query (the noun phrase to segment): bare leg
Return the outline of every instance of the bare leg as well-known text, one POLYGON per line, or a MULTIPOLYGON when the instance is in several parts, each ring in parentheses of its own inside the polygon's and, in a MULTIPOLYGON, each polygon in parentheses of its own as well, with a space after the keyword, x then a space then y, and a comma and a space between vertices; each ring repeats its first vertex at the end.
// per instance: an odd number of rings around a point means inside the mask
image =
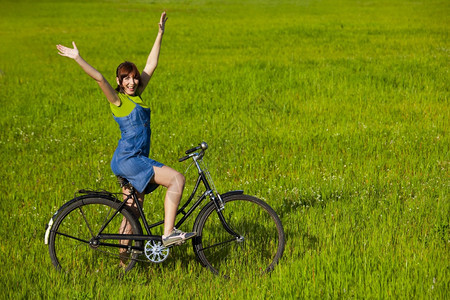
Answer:
MULTIPOLYGON (((162 168, 154 167, 155 174, 152 182, 166 187, 167 191, 165 197, 164 208, 165 212, 164 225, 164 236, 170 235, 174 227, 177 209, 184 189, 185 181, 184 175, 169 167, 163 166, 162 168)), ((131 234, 132 230, 130 225, 124 217, 119 232, 121 234, 131 234)), ((120 248, 120 252, 121 260, 120 265, 125 266, 129 256, 126 248, 120 248)), ((135 204, 129 198, 127 205, 131 207, 136 216, 139 215, 135 204)), ((144 193, 137 193, 138 200, 142 206, 144 198, 144 193)), ((123 188, 124 200, 130 192, 127 188, 123 188)), ((122 240, 119 242, 123 245, 130 245, 130 240, 122 240)))
POLYGON ((162 168, 154 167, 155 175, 153 179, 153 182, 167 187, 167 191, 165 197, 164 207, 165 211, 164 226, 164 235, 166 236, 170 234, 173 230, 177 211, 181 198, 184 188, 185 183, 185 179, 184 175, 173 169, 164 165, 162 168))
MULTIPOLYGON (((124 216, 119 231, 120 234, 132 234, 132 230, 131 226, 124 216)), ((120 248, 120 265, 124 267, 126 266, 126 263, 129 257, 128 252, 127 254, 127 249, 123 248, 120 248)), ((127 204, 125 205, 128 205, 134 213, 136 217, 139 217, 139 215, 137 207, 132 198, 129 198, 127 204)), ((140 202, 141 206, 143 203, 144 198, 145 194, 137 192, 136 191, 139 203, 140 202)), ((130 193, 130 190, 125 187, 123 187, 123 197, 124 201, 130 193)), ((129 240, 120 240, 119 243, 123 245, 129 245, 131 241, 129 240)))

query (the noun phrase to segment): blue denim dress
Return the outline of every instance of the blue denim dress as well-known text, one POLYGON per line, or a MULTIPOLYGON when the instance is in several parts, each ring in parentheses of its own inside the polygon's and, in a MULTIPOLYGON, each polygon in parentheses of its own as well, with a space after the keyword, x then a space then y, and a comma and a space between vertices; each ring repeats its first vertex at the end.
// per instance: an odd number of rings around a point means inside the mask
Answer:
POLYGON ((129 181, 138 192, 143 192, 147 194, 156 189, 159 185, 150 183, 154 175, 154 171, 153 167, 162 167, 163 164, 154 160, 149 158, 151 130, 150 125, 150 109, 141 107, 129 98, 127 98, 135 104, 135 107, 130 114, 124 117, 117 117, 113 115, 121 130, 121 138, 115 151, 111 163, 111 168, 115 175, 124 177, 129 181))

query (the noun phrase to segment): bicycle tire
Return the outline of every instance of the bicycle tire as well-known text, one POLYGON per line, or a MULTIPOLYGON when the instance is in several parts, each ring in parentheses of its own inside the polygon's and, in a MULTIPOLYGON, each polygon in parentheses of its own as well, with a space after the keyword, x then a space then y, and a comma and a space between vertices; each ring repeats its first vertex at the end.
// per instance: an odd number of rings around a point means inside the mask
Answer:
MULTIPOLYGON (((81 272, 86 275, 95 272, 104 272, 110 268, 116 272, 120 262, 119 248, 112 246, 100 246, 94 247, 88 243, 98 232, 109 218, 115 213, 120 206, 121 202, 114 198, 106 196, 96 195, 86 195, 69 205, 57 215, 51 229, 49 237, 49 250, 52 263, 59 270, 63 270, 67 272, 81 272)), ((140 223, 128 207, 124 207, 111 221, 107 226, 103 233, 118 233, 120 225, 124 216, 132 227, 133 234, 142 234, 142 229, 140 223)), ((124 271, 127 272, 135 266, 139 253, 132 250, 125 262, 124 271)), ((142 241, 132 241, 132 245, 142 247, 142 241)), ((118 240, 109 240, 105 242, 115 245, 119 244, 118 240)))
POLYGON ((240 194, 227 196, 223 200, 226 208, 221 211, 227 223, 232 229, 243 237, 243 241, 236 238, 226 231, 217 214, 215 205, 211 202, 205 206, 199 214, 194 224, 194 231, 198 234, 193 240, 194 251, 203 265, 214 273, 230 278, 235 277, 261 275, 272 271, 284 252, 285 242, 285 236, 283 226, 276 212, 265 202, 252 196, 240 194))

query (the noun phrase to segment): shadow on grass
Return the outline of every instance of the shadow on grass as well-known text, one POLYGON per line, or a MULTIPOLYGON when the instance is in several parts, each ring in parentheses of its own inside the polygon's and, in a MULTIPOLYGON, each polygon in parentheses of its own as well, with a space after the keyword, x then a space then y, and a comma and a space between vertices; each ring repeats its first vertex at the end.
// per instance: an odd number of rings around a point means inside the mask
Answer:
MULTIPOLYGON (((196 276, 196 274, 201 275, 203 268, 196 256, 189 248, 193 248, 191 243, 186 243, 185 245, 176 247, 176 249, 172 248, 168 258, 164 261, 160 263, 153 263, 148 260, 145 255, 141 255, 138 262, 136 263, 135 267, 126 273, 120 272, 116 278, 120 280, 137 283, 141 285, 146 285, 151 283, 155 279, 168 278, 182 276, 185 274, 189 274, 189 276, 196 276)), ((209 272, 205 267, 204 271, 209 272)))
POLYGON ((326 201, 316 195, 312 195, 308 196, 304 196, 296 199, 290 199, 286 198, 279 202, 273 207, 281 219, 285 232, 287 252, 289 248, 290 241, 298 240, 301 239, 305 249, 300 253, 304 253, 308 250, 316 249, 319 243, 319 238, 306 231, 302 226, 303 224, 302 216, 308 213, 309 209, 324 209, 330 201, 337 201, 337 197, 328 197, 326 201))

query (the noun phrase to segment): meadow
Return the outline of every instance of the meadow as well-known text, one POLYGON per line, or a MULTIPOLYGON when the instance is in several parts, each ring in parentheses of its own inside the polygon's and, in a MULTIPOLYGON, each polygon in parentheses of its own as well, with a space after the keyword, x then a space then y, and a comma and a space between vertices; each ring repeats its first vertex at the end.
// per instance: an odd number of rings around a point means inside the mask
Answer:
MULTIPOLYGON (((0 261, 2 266, 0 298, 57 298, 72 299, 191 298, 208 299, 361 298, 448 299, 450 283, 449 127, 450 3, 445 0, 276 0, 208 0, 117 1, 2 0, 0 24, 0 113, 1 227, 0 261), (205 140, 208 144, 209 169, 220 192, 239 189, 265 200, 277 211, 284 225, 287 240, 284 256, 270 276, 237 280, 220 278, 199 265, 189 245, 178 247, 163 265, 141 263, 121 280, 114 272, 83 277, 57 272, 52 265, 43 238, 46 225, 52 214, 81 188, 120 190, 108 164, 121 135, 98 85, 71 60, 58 55, 55 45, 76 42, 82 56, 114 83, 115 67, 124 60, 133 61, 142 69, 155 38, 160 14, 165 10, 169 16, 157 71, 144 95, 150 99, 152 111, 152 157, 184 173, 189 165, 176 162, 186 149, 205 140)), ((155 219, 162 216, 164 190, 160 188, 146 198, 146 212, 155 219)), ((192 167, 186 173, 189 191, 196 172, 192 167)))

